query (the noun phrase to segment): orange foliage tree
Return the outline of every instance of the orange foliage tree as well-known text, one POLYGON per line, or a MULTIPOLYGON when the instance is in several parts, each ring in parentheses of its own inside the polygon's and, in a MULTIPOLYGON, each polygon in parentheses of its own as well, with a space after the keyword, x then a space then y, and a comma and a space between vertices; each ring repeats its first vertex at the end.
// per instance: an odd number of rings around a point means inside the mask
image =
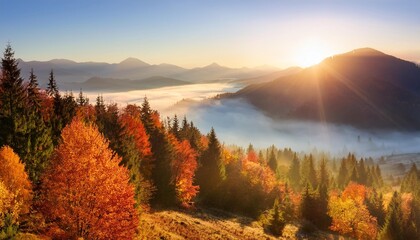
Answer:
POLYGON ((8 146, 3 146, 0 150, 0 180, 4 185, 14 196, 13 202, 21 204, 18 212, 19 214, 28 213, 29 211, 32 199, 32 186, 28 176, 25 170, 25 166, 20 160, 18 155, 8 146))
POLYGON ((266 193, 270 193, 272 191, 276 184, 276 179, 273 171, 266 165, 265 166, 260 164, 258 160, 258 158, 254 158, 254 157, 251 153, 251 159, 248 158, 249 154, 242 161, 242 168, 243 174, 247 177, 251 184, 251 186, 261 186, 263 191, 266 193))
POLYGON ((171 135, 170 137, 175 151, 174 158, 171 163, 172 173, 172 177, 171 181, 174 182, 176 194, 178 200, 183 207, 188 207, 192 200, 197 194, 200 187, 193 185, 195 173, 198 166, 197 161, 197 154, 194 150, 190 145, 189 141, 185 140, 179 142, 175 137, 171 135))
POLYGON ((332 193, 330 197, 328 214, 332 219, 332 224, 330 227, 331 230, 336 231, 342 234, 346 234, 354 238, 361 239, 375 239, 378 232, 376 218, 371 216, 364 202, 366 197, 367 190, 364 185, 356 184, 351 182, 346 188, 340 196, 336 193, 332 193))
POLYGON ((129 175, 127 169, 119 165, 121 159, 109 149, 107 140, 100 134, 96 127, 84 124, 81 119, 75 119, 63 129, 60 143, 51 160, 51 164, 42 179, 41 194, 42 211, 48 223, 54 224, 66 233, 66 237, 73 239, 80 237, 86 239, 133 239, 138 222, 138 216, 135 208, 134 189, 129 182, 129 175))

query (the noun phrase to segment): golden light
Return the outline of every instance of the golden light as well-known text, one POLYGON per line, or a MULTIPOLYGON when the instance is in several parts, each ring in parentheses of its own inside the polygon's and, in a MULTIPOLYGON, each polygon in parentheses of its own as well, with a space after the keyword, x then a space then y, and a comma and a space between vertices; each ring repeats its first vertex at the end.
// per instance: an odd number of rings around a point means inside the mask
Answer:
POLYGON ((318 40, 309 40, 304 42, 303 42, 299 48, 298 51, 296 58, 297 64, 302 67, 308 67, 319 63, 323 60, 328 57, 332 54, 332 52, 328 47, 327 45, 322 42, 318 40))

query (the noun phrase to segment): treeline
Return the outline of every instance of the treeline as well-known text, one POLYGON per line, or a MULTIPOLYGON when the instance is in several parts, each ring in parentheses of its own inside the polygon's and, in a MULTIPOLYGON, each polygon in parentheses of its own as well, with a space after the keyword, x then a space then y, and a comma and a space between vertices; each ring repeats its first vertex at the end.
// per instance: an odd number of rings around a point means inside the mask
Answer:
POLYGON ((40 90, 34 70, 26 83, 20 76, 20 71, 11 47, 7 45, 2 61, 0 88, 0 149, 0 238, 11 238, 19 232, 31 232, 57 239, 131 239, 135 236, 141 212, 156 208, 181 207, 194 211, 196 206, 211 207, 249 216, 260 220, 267 232, 280 236, 286 223, 301 223, 303 232, 310 233, 313 229, 330 230, 359 239, 375 238, 386 239, 418 239, 420 232, 417 228, 420 222, 419 205, 420 173, 414 166, 403 180, 400 193, 395 192, 392 198, 389 186, 384 183, 380 169, 371 158, 358 160, 352 153, 340 160, 321 153, 308 154, 295 152, 290 149, 279 149, 274 146, 258 151, 251 145, 246 149, 234 146, 225 146, 220 143, 213 128, 208 134, 204 135, 185 116, 181 121, 177 116, 162 120, 158 112, 152 109, 146 97, 141 106, 131 105, 120 108, 115 104, 105 104, 102 97, 98 96, 95 103, 91 104, 81 91, 76 99, 71 92, 61 95, 52 70, 50 75, 47 89, 40 90))

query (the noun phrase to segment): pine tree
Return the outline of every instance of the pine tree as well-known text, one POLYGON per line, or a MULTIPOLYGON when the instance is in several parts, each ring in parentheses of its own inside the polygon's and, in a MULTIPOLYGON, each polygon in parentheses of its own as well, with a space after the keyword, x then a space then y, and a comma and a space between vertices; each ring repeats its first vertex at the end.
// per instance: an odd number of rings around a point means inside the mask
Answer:
POLYGON ((181 138, 179 131, 179 123, 177 115, 175 114, 174 118, 173 119, 173 123, 170 129, 170 132, 179 140, 180 140, 180 136, 181 138))
POLYGON ((317 210, 318 208, 318 212, 319 220, 316 225, 320 227, 322 229, 327 229, 329 225, 330 227, 331 222, 331 218, 327 215, 328 209, 328 198, 329 200, 328 189, 330 184, 329 181, 329 175, 327 169, 327 165, 325 159, 323 159, 320 164, 319 176, 318 195, 319 196, 317 210))
POLYGON ((415 194, 416 197, 420 197, 420 175, 418 170, 416 166, 417 165, 413 163, 413 164, 408 173, 407 173, 402 181, 401 186, 401 192, 410 192, 414 194, 415 194))
POLYGON ((348 172, 345 159, 342 159, 341 163, 340 164, 339 171, 337 177, 337 184, 339 188, 343 189, 348 183, 348 176, 347 178, 348 172))
POLYGON ((304 181, 303 183, 307 182, 308 183, 309 183, 312 189, 315 189, 317 186, 317 176, 315 168, 312 154, 310 154, 308 158, 306 155, 302 164, 302 171, 301 169, 302 175, 301 173, 302 178, 304 181))
POLYGON ((59 94, 59 92, 55 78, 53 71, 51 69, 48 81, 47 90, 47 94, 52 97, 54 97, 59 94))
POLYGON ((23 84, 23 80, 20 75, 20 70, 18 67, 18 62, 14 57, 14 53, 9 43, 6 48, 2 59, 0 85, 0 146, 7 145, 11 146, 17 154, 21 157, 23 162, 25 163, 28 150, 30 146, 30 142, 28 141, 28 137, 31 127, 30 125, 35 125, 29 122, 27 105, 28 106, 27 92, 23 84))
POLYGON ((388 211, 387 212, 384 226, 381 230, 379 234, 379 239, 382 240, 397 240, 401 239, 402 240, 404 239, 402 221, 403 223, 403 214, 401 208, 401 199, 400 195, 396 192, 394 192, 394 193, 388 207, 388 211))
POLYGON ((37 77, 34 73, 33 69, 31 69, 29 79, 29 83, 27 88, 28 94, 28 100, 29 106, 35 110, 37 112, 40 110, 41 106, 40 92, 38 85, 37 77))
POLYGON ((47 161, 51 156, 53 149, 53 143, 51 137, 51 130, 44 121, 42 114, 41 103, 42 102, 40 90, 38 87, 38 82, 33 70, 31 70, 27 89, 28 95, 28 125, 29 129, 28 138, 29 145, 23 159, 25 160, 26 166, 30 179, 35 185, 39 184, 39 178, 47 164, 47 161))
POLYGON ((300 204, 301 213, 302 217, 308 221, 314 224, 316 224, 318 219, 318 209, 316 209, 316 199, 313 193, 311 192, 309 183, 307 183, 303 194, 302 195, 301 206, 300 204))
POLYGON ((288 177, 288 179, 293 190, 300 190, 301 175, 300 174, 300 162, 296 154, 295 153, 291 164, 289 168, 288 177))
POLYGON ((149 101, 148 101, 147 97, 145 97, 141 108, 141 117, 142 121, 147 133, 150 135, 153 130, 154 126, 153 120, 152 117, 152 110, 150 107, 149 101))
POLYGON ((367 181, 367 174, 365 165, 364 160, 363 158, 359 161, 357 169, 358 175, 358 182, 361 184, 366 185, 367 181))
POLYGON ((283 216, 283 212, 280 211, 280 203, 278 199, 276 199, 272 210, 271 218, 267 227, 269 231, 270 232, 274 235, 277 236, 281 236, 286 223, 283 216))
POLYGON ((89 99, 83 95, 83 92, 81 88, 79 94, 77 101, 78 105, 81 106, 85 106, 89 104, 89 99))
POLYGON ((268 157, 268 165, 274 173, 276 173, 278 165, 277 162, 277 160, 274 149, 274 145, 271 149, 270 153, 268 157))
POLYGON ((196 176, 197 182, 200 188, 200 192, 199 195, 202 201, 206 204, 216 206, 220 204, 218 197, 218 191, 223 181, 224 176, 221 153, 221 147, 219 142, 216 136, 214 129, 212 128, 208 136, 208 141, 209 141, 207 149, 203 152, 199 159, 200 159, 200 164, 196 176))
POLYGON ((383 195, 378 193, 374 187, 372 191, 367 199, 366 204, 367 207, 372 216, 376 217, 379 226, 382 227, 385 221, 385 210, 383 204, 383 195))

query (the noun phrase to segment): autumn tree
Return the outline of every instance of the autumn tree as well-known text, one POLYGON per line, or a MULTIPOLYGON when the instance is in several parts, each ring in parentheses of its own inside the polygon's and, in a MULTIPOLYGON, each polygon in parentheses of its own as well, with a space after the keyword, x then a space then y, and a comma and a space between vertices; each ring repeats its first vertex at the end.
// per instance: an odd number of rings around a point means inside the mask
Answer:
POLYGON ((188 141, 184 140, 180 142, 173 136, 171 141, 174 146, 174 156, 173 160, 171 164, 172 170, 172 181, 175 186, 177 199, 180 204, 185 207, 189 207, 193 199, 197 194, 200 187, 193 184, 196 170, 198 165, 197 162, 197 153, 191 147, 188 141))
POLYGON ((331 194, 328 213, 332 219, 332 224, 330 227, 331 230, 339 232, 341 234, 348 235, 354 238, 361 239, 374 239, 377 235, 377 223, 376 218, 371 216, 365 204, 367 190, 364 185, 360 185, 355 183, 350 183, 343 192, 340 197, 337 193, 331 194))
MULTIPOLYGON (((0 232, 8 228, 12 229, 18 227, 22 215, 26 214, 29 212, 32 201, 32 186, 30 182, 24 166, 20 160, 18 155, 8 146, 3 146, 0 150, 0 183, 3 189, 2 189, 4 196, 0 198, 0 232)), ((4 232, 9 238, 11 233, 7 234, 7 231, 4 232)))
POLYGON ((129 183, 129 174, 127 169, 119 165, 121 159, 108 148, 108 142, 99 132, 96 127, 84 124, 82 120, 76 119, 63 129, 61 137, 61 142, 55 152, 48 169, 42 179, 41 194, 42 209, 47 221, 56 225, 66 232, 67 238, 102 239, 132 239, 138 222, 138 217, 135 209, 134 190, 133 186, 129 183))

